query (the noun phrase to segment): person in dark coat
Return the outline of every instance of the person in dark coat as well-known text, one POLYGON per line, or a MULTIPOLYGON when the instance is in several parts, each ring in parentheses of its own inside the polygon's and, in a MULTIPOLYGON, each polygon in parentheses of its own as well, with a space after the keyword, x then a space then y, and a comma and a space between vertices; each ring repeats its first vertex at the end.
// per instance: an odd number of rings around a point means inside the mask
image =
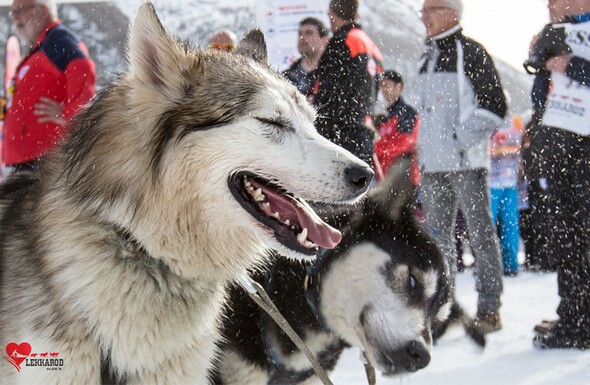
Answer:
POLYGON ((329 16, 333 35, 321 59, 317 71, 317 78, 314 89, 313 103, 318 107, 317 129, 319 133, 333 142, 341 146, 368 163, 372 162, 374 129, 372 125, 372 117, 379 87, 379 76, 382 72, 382 56, 377 46, 356 21, 358 8, 358 0, 331 0, 329 7, 329 16))
POLYGON ((324 52, 329 40, 329 31, 322 21, 314 17, 306 17, 300 21, 299 25, 297 46, 301 57, 297 60, 286 70, 283 73, 286 78, 294 84, 303 95, 309 96, 312 90, 315 80, 316 71, 321 57, 324 52))
POLYGON ((590 56, 584 36, 590 36, 590 3, 586 0, 561 0, 568 12, 567 21, 559 26, 565 31, 564 43, 569 47, 569 53, 556 54, 552 52, 544 63, 545 70, 550 71, 551 85, 547 95, 539 126, 545 140, 541 148, 551 148, 551 151, 539 152, 534 161, 541 165, 540 174, 546 181, 547 206, 552 208, 546 220, 552 224, 549 241, 556 255, 555 261, 560 302, 556 311, 559 319, 545 322, 535 327, 537 334, 532 341, 537 348, 567 348, 590 349, 590 132, 590 56))
MULTIPOLYGON (((544 175, 542 162, 538 161, 544 153, 554 151, 552 144, 548 142, 547 133, 541 126, 541 121, 551 80, 549 71, 542 67, 535 76, 531 93, 531 97, 533 112, 532 117, 526 128, 525 146, 523 146, 523 173, 528 183, 527 187, 528 209, 523 211, 523 215, 521 223, 523 241, 525 248, 525 257, 524 268, 530 271, 555 271, 556 261, 556 251, 549 241, 553 225, 548 219, 553 209, 548 203, 547 188, 547 180, 544 175)), ((568 9, 567 2, 559 1, 554 1, 548 4, 550 20, 552 24, 564 22, 566 18, 568 9)), ((535 36, 530 47, 535 46, 539 37, 535 36)))

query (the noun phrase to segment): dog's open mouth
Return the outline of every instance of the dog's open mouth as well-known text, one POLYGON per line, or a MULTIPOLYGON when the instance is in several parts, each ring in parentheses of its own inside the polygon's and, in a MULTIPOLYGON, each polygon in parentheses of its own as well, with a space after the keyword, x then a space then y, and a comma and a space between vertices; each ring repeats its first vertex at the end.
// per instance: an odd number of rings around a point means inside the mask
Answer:
POLYGON ((342 237, 340 232, 322 221, 319 217, 303 199, 297 198, 270 182, 260 177, 250 173, 240 172, 230 177, 229 186, 232 193, 239 203, 257 220, 274 232, 274 237, 281 243, 288 248, 305 255, 315 255, 320 247, 330 249, 334 248, 340 241, 342 237))

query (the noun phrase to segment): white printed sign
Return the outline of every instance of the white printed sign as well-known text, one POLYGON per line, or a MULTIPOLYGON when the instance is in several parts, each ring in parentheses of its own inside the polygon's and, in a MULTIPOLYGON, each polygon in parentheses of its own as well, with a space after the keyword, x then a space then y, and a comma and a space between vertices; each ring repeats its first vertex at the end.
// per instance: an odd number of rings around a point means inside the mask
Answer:
POLYGON ((562 74, 553 72, 551 75, 552 81, 552 86, 547 98, 546 106, 542 121, 543 125, 561 128, 581 135, 590 136, 590 87, 582 85, 574 81, 562 74))
POLYGON ((257 22, 265 36, 269 57, 269 64, 273 67, 277 68, 281 71, 289 67, 300 56, 297 50, 297 44, 299 23, 304 17, 313 16, 323 21, 329 30, 330 25, 327 15, 329 0, 257 0, 257 22))
MULTIPOLYGON (((561 128, 581 135, 590 136, 590 87, 581 84, 558 72, 551 72, 551 86, 547 98, 545 110, 543 115, 542 124, 553 127, 561 128)), ((570 48, 573 55, 581 57, 587 60, 590 58, 590 22, 582 23, 564 24, 566 35, 566 42, 570 48)))

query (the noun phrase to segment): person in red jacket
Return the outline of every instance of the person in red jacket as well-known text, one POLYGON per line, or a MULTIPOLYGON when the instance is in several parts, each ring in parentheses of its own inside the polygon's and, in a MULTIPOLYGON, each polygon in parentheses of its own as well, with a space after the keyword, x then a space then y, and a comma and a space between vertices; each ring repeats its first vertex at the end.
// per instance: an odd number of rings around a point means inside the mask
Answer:
POLYGON ((90 58, 86 47, 73 32, 62 24, 57 15, 57 8, 53 0, 14 0, 11 6, 10 14, 18 35, 31 45, 28 55, 22 60, 8 86, 8 90, 3 139, 3 163, 16 171, 30 168, 62 139, 68 127, 68 122, 93 96, 95 91, 96 75, 94 63, 90 58))
POLYGON ((379 139, 375 143, 375 154, 382 171, 386 174, 391 165, 403 156, 408 156, 412 158, 412 166, 411 170, 412 184, 417 187, 419 183, 419 172, 416 154, 416 145, 418 132, 419 120, 418 115, 415 109, 407 104, 402 96, 404 85, 402 76, 394 70, 388 70, 383 73, 381 83, 381 91, 388 104, 387 112, 378 122, 379 139))

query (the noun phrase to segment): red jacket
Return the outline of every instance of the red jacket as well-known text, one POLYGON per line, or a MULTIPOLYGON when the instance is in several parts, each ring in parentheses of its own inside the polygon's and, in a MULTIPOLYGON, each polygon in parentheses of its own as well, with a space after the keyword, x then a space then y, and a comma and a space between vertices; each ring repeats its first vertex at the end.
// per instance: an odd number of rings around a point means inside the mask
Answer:
POLYGON ((7 165, 14 165, 35 160, 42 156, 62 139, 67 128, 53 123, 37 123, 38 117, 33 114, 34 106, 42 96, 59 101, 62 105, 63 117, 68 120, 93 97, 96 78, 95 67, 85 46, 71 30, 56 21, 43 32, 28 54, 19 65, 13 78, 9 83, 7 108, 4 124, 3 147, 3 162, 7 165))
POLYGON ((419 123, 419 119, 416 111, 410 106, 405 103, 401 97, 397 101, 387 109, 387 115, 382 119, 379 125, 379 131, 380 137, 375 143, 375 154, 385 175, 391 165, 402 156, 408 154, 413 156, 411 174, 413 184, 418 185, 419 181, 419 170, 417 160, 416 147, 419 123))

